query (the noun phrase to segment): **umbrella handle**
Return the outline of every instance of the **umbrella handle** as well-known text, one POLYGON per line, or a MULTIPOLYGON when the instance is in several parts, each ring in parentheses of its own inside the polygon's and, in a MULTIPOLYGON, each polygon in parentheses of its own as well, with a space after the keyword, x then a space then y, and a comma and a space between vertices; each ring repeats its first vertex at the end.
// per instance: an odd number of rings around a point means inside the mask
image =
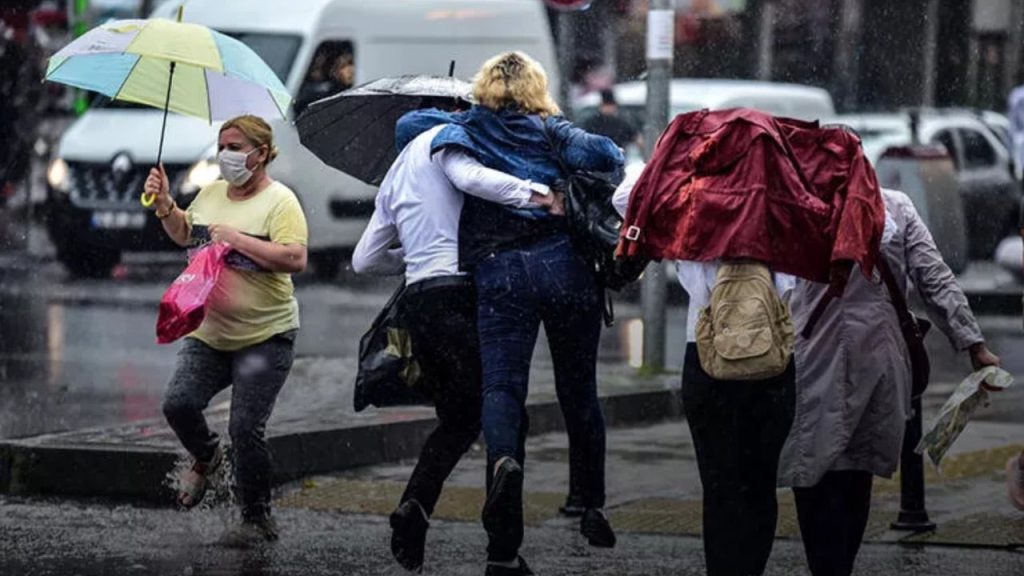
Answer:
POLYGON ((144 207, 148 208, 154 205, 156 199, 156 195, 154 194, 144 192, 140 198, 140 202, 144 207))

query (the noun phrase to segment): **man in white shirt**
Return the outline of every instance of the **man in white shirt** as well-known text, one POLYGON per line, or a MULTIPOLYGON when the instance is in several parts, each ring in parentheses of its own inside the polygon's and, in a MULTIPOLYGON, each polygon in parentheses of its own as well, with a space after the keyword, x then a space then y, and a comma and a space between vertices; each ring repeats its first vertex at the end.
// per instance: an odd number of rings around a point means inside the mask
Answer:
POLYGON ((433 510, 447 476, 479 435, 481 404, 481 369, 476 323, 476 301, 473 280, 459 270, 458 232, 464 192, 486 200, 517 208, 543 206, 553 210, 554 197, 544 185, 536 184, 487 168, 457 149, 447 149, 431 155, 431 140, 445 126, 437 126, 416 137, 403 149, 382 182, 370 221, 353 254, 352 265, 357 273, 385 275, 405 273, 407 287, 398 308, 411 338, 417 362, 437 388, 431 391, 440 423, 425 443, 399 506, 391 516, 392 551, 397 561, 408 570, 419 570, 423 562, 425 536, 433 510))

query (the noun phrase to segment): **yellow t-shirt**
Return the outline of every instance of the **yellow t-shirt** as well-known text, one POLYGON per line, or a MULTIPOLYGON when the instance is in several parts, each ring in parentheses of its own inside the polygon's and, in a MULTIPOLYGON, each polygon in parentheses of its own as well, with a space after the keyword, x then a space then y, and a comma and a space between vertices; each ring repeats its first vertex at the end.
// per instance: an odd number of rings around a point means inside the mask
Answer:
MULTIPOLYGON (((248 271, 227 266, 223 271, 207 302, 206 316, 201 326, 190 335, 218 350, 233 351, 260 343, 277 334, 299 328, 299 311, 290 274, 260 271, 248 271)), ((188 221, 193 227, 220 224, 233 227, 241 232, 280 244, 306 244, 308 237, 307 223, 297 198, 291 189, 276 181, 253 196, 243 200, 233 200, 228 197, 227 181, 219 180, 202 189, 187 210, 188 221)))

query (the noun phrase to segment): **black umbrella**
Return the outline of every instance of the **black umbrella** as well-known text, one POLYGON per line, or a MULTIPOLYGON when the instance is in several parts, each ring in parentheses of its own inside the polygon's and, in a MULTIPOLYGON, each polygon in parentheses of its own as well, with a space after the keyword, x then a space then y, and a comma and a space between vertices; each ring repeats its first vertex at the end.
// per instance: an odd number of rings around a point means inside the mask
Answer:
POLYGON ((469 103, 471 84, 453 77, 428 76, 401 76, 379 79, 314 102, 301 114, 296 123, 301 143, 327 164, 371 185, 379 185, 398 154, 395 148, 395 126, 398 119, 407 112, 418 109, 433 107, 449 108, 458 102, 469 103))

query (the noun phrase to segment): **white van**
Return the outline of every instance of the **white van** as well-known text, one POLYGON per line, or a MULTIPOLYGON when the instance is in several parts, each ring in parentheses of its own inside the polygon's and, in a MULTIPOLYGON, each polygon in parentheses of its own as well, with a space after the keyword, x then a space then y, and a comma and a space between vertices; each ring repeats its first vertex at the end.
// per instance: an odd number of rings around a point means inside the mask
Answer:
MULTIPOLYGON (((447 74, 451 60, 455 60, 455 76, 470 77, 488 57, 505 50, 522 50, 537 59, 548 71, 557 92, 557 77, 549 25, 542 3, 535 0, 252 0, 241 2, 221 0, 191 0, 185 3, 184 20, 208 26, 242 41, 259 53, 295 96, 306 94, 324 65, 325 56, 345 58, 354 73, 351 83, 357 85, 381 77, 408 74, 447 74)), ((146 174, 156 157, 162 111, 108 100, 89 110, 64 133, 49 172, 49 229, 59 258, 72 273, 104 277, 119 260, 122 252, 173 249, 155 218, 148 217, 138 200, 146 174)), ((317 275, 332 277, 358 240, 373 209, 375 189, 323 164, 300 144, 293 125, 294 109, 289 120, 274 122, 275 140, 282 153, 271 166, 271 176, 297 191, 310 225, 310 260, 317 275)), ((197 119, 171 114, 168 120, 163 159, 179 205, 186 206, 200 187, 219 177, 215 161, 216 127, 197 119)), ((152 16, 172 18, 182 0, 169 0, 156 9, 152 16)))

